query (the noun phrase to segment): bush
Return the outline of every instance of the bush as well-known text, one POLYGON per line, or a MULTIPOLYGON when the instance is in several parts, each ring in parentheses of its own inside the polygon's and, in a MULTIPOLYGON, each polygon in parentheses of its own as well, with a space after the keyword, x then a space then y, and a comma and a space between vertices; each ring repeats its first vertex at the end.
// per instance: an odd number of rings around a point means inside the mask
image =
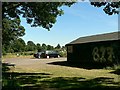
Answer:
POLYGON ((59 53, 61 57, 67 57, 67 52, 65 51, 60 51, 59 53))
POLYGON ((115 64, 111 66, 106 66, 105 69, 110 70, 116 70, 120 69, 120 64, 116 65, 118 64, 115 64))
POLYGON ((33 55, 35 53, 31 51, 32 52, 22 52, 19 54, 24 55, 33 55))
POLYGON ((2 54, 3 56, 8 54, 6 52, 3 48, 2 50, 2 54))
POLYGON ((120 65, 115 65, 114 64, 113 69, 118 70, 116 69, 120 69, 120 65))

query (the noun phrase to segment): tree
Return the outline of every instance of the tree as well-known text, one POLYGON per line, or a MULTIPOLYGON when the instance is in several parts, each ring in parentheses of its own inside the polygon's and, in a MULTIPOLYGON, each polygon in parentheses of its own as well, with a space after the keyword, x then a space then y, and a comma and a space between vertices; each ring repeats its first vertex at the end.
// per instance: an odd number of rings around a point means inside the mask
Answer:
POLYGON ((3 43, 2 41, 2 47, 6 49, 4 50, 8 52, 8 50, 13 42, 15 42, 13 41, 19 38, 17 37, 23 36, 25 34, 25 30, 23 26, 20 25, 20 19, 15 18, 11 20, 7 19, 9 18, 4 18, 2 22, 2 26, 3 24, 2 29, 2 39, 3 43))
POLYGON ((70 6, 74 3, 58 2, 59 3, 48 2, 33 2, 35 3, 31 2, 2 2, 2 31, 3 29, 2 34, 2 49, 3 47, 5 51, 9 51, 8 50, 11 44, 11 42, 15 42, 13 41, 19 38, 18 37, 25 35, 25 31, 24 27, 20 25, 20 16, 23 16, 21 17, 26 18, 27 23, 31 25, 32 27, 36 27, 39 26, 45 28, 49 30, 53 25, 56 21, 57 16, 59 15, 59 16, 63 14, 63 10, 62 10, 58 8, 62 6, 63 5, 70 6))
POLYGON ((62 46, 62 50, 65 51, 67 50, 65 46, 62 46))
MULTIPOLYGON (((64 5, 69 6, 69 7, 75 3, 76 2, 54 2, 56 3, 52 2, 3 2, 2 6, 2 10, 3 12, 2 17, 4 18, 8 17, 10 19, 15 18, 19 18, 20 15, 22 15, 22 17, 26 18, 27 23, 34 27, 38 26, 42 26, 42 27, 47 29, 49 30, 53 25, 56 21, 57 16, 60 15, 60 17, 63 13, 63 10, 58 8, 64 5)), ((120 1, 118 2, 92 2, 92 0, 88 0, 92 3, 90 4, 96 6, 94 7, 99 7, 104 6, 104 7, 103 11, 104 10, 106 14, 112 15, 113 13, 118 14, 118 9, 120 6, 120 1)))
MULTIPOLYGON (((57 16, 60 16, 64 14, 63 10, 58 7, 60 7, 64 5, 69 7, 75 3, 75 2, 43 2, 2 2, 2 30, 3 28, 2 34, 3 38, 2 39, 3 48, 5 48, 5 50, 8 50, 11 43, 12 42, 19 37, 25 35, 25 31, 24 27, 20 25, 20 16, 23 16, 21 17, 26 18, 27 23, 31 25, 33 27, 38 27, 36 26, 42 27, 46 29, 50 30, 50 29, 56 21, 57 16)), ((92 5, 96 7, 100 7, 104 6, 104 12, 109 15, 118 14, 118 9, 120 6, 120 1, 118 2, 92 2, 92 0, 90 0, 92 5)))
POLYGON ((38 43, 37 42, 36 47, 38 51, 38 52, 42 51, 42 48, 40 44, 38 43))
POLYGON ((55 48, 53 46, 49 45, 47 45, 47 50, 53 50, 55 48))
POLYGON ((13 42, 12 47, 12 48, 14 51, 15 52, 24 52, 25 50, 26 45, 24 40, 20 38, 14 41, 16 42, 13 42))
POLYGON ((27 44, 26 49, 27 47, 27 51, 35 51, 36 50, 36 46, 33 41, 28 41, 27 44))
POLYGON ((118 14, 119 12, 118 8, 120 7, 120 1, 118 2, 91 2, 91 6, 92 5, 96 7, 100 7, 104 6, 104 9, 103 9, 105 13, 109 15, 118 14))
POLYGON ((42 50, 47 50, 47 45, 43 43, 42 46, 42 50))
POLYGON ((15 18, 19 18, 19 17, 21 14, 23 18, 26 18, 27 23, 31 25, 33 27, 42 26, 42 27, 47 29, 49 30, 53 25, 56 21, 56 19, 59 14, 60 17, 63 13, 63 10, 62 10, 58 8, 64 5, 69 6, 70 6, 74 3, 72 2, 54 2, 56 3, 52 2, 3 2, 2 7, 3 7, 2 10, 3 12, 2 17, 5 18, 6 18, 6 17, 10 19, 15 18))
POLYGON ((59 43, 55 48, 58 49, 62 48, 61 47, 59 43))

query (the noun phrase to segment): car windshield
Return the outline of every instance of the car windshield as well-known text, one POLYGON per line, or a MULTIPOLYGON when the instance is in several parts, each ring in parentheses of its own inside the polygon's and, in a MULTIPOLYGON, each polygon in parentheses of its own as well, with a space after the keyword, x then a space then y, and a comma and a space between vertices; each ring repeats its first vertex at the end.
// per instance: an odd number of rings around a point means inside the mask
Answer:
POLYGON ((36 54, 42 54, 44 52, 39 52, 36 54))
POLYGON ((46 54, 56 54, 58 52, 54 51, 46 51, 46 54))

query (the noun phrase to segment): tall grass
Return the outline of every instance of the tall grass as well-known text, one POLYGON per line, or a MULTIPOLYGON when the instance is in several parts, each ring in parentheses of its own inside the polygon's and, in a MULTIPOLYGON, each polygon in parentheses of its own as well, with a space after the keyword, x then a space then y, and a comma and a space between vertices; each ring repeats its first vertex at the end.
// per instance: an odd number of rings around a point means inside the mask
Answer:
POLYGON ((22 52, 10 53, 6 53, 6 55, 3 55, 2 58, 9 58, 22 57, 32 57, 34 53, 34 51, 29 51, 31 52, 22 52))
POLYGON ((120 64, 115 64, 112 66, 108 66, 103 69, 112 70, 116 70, 120 69, 120 64))

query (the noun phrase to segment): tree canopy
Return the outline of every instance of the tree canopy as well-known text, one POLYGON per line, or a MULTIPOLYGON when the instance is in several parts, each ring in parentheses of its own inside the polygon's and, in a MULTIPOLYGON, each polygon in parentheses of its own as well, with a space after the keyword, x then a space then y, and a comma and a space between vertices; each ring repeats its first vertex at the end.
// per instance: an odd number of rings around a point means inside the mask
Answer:
MULTIPOLYGON (((52 29, 53 24, 55 24, 57 16, 60 16, 64 14, 63 10, 61 9, 60 8, 60 7, 66 5, 64 6, 69 6, 69 7, 75 3, 76 2, 2 2, 2 35, 2 44, 4 49, 8 50, 10 45, 16 40, 20 37, 24 35, 25 35, 25 28, 19 23, 21 22, 20 17, 21 16, 26 19, 26 22, 32 26, 30 27, 38 27, 36 26, 42 27, 48 30, 50 30, 51 27, 52 29)), ((104 12, 109 15, 118 14, 118 9, 120 6, 120 1, 118 2, 90 2, 90 4, 96 7, 104 7, 104 12)), ((49 48, 52 48, 50 45, 49 48)), ((38 47, 39 48, 40 48, 39 44, 38 47)))
POLYGON ((104 6, 104 9, 103 10, 106 14, 111 15, 115 14, 119 14, 119 10, 118 10, 120 6, 120 1, 118 2, 91 2, 91 5, 94 5, 96 7, 100 7, 104 6))
MULTIPOLYGON (((42 27, 47 29, 50 30, 50 29, 56 21, 57 16, 62 16, 60 15, 64 14, 63 10, 58 7, 60 7, 64 5, 69 6, 69 7, 75 3, 76 2, 3 2, 2 7, 3 14, 2 15, 3 19, 7 17, 8 18, 10 19, 15 18, 20 18, 20 16, 21 14, 23 18, 26 18, 27 23, 31 25, 33 27, 42 26, 42 27)), ((118 9, 120 6, 120 1, 118 2, 93 2, 90 0, 91 1, 90 4, 96 7, 100 7, 104 6, 104 9, 103 9, 106 14, 110 15, 114 14, 118 14, 118 9)))
POLYGON ((4 47, 7 51, 11 43, 12 42, 22 36, 25 35, 25 30, 23 26, 21 26, 20 21, 21 23, 20 16, 23 16, 21 17, 26 18, 27 23, 31 25, 33 27, 37 27, 37 26, 45 28, 49 30, 53 25, 56 21, 57 16, 59 15, 59 16, 63 14, 63 10, 62 10, 58 8, 62 6, 63 5, 70 6, 74 3, 73 2, 69 3, 61 2, 56 3, 46 2, 2 2, 2 30, 3 28, 2 35, 2 39, 3 43, 2 41, 3 49, 4 47))
POLYGON ((26 18, 27 23, 31 25, 33 27, 42 26, 42 27, 47 29, 49 30, 53 25, 56 21, 56 19, 59 14, 60 17, 63 13, 63 10, 58 8, 64 5, 69 6, 70 6, 74 3, 72 2, 67 3, 63 2, 55 2, 57 3, 49 2, 4 2, 3 5, 3 13, 2 17, 5 18, 6 18, 6 17, 10 19, 15 18, 19 18, 19 17, 21 14, 23 18, 26 18))
POLYGON ((16 18, 15 18, 11 20, 7 18, 3 18, 2 23, 3 26, 2 27, 3 32, 2 35, 3 38, 1 39, 3 40, 2 44, 5 45, 5 44, 9 45, 11 41, 15 40, 19 37, 25 35, 25 31, 24 27, 20 25, 20 19, 16 18))

